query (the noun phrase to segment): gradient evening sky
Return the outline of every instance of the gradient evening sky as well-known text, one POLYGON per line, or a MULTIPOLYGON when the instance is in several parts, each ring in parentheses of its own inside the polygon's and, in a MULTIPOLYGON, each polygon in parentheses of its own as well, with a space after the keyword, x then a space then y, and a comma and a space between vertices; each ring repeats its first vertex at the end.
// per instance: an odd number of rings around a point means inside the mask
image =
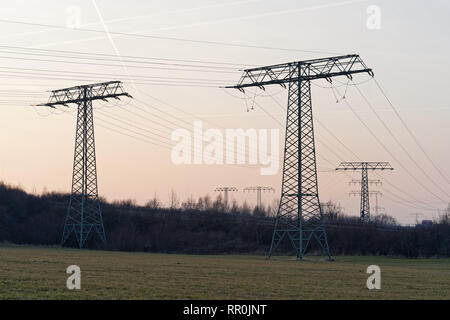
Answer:
MULTIPOLYGON (((281 129, 279 138, 283 138, 284 112, 274 99, 286 106, 287 94, 280 86, 268 87, 263 96, 259 89, 248 89, 248 96, 257 96, 255 110, 246 113, 246 102, 238 91, 211 87, 188 87, 132 83, 137 76, 197 78, 218 80, 235 85, 241 73, 226 69, 209 72, 130 68, 115 62, 100 60, 96 62, 117 66, 62 63, 66 58, 19 54, 20 50, 8 46, 132 56, 238 63, 244 65, 267 65, 344 53, 358 53, 375 72, 375 76, 409 127, 444 174, 450 178, 449 158, 450 110, 447 72, 450 68, 450 24, 448 17, 450 2, 444 0, 384 1, 225 0, 203 1, 120 1, 2 1, 0 19, 0 130, 0 179, 11 184, 20 185, 30 192, 55 191, 70 192, 75 128, 75 107, 71 106, 63 113, 28 106, 47 101, 49 90, 98 81, 123 80, 126 88, 137 100, 96 104, 96 144, 100 194, 109 200, 134 199, 143 204, 155 194, 165 202, 172 188, 183 199, 208 194, 215 196, 213 190, 217 186, 235 186, 241 189, 253 185, 273 186, 277 193, 263 196, 266 203, 280 196, 281 168, 276 176, 259 175, 259 166, 207 165, 173 165, 170 150, 108 130, 100 125, 105 118, 117 131, 139 136, 118 126, 134 130, 149 141, 164 140, 170 144, 171 131, 203 119, 205 128, 254 128, 281 129), (169 37, 295 49, 300 51, 273 50, 113 35, 50 27, 70 24, 78 12, 82 28, 169 37), (72 74, 59 74, 56 80, 46 72, 5 68, 19 68, 97 73, 86 80, 72 74), (380 7, 380 29, 367 28, 368 6, 380 7), (110 116, 153 130, 164 130, 164 138, 114 121, 110 116), (190 116, 163 103, 173 105, 188 112, 190 116), (106 73, 121 75, 113 78, 106 73), (12 21, 42 25, 21 24, 12 21), (260 106, 273 116, 268 116, 260 106), (165 123, 165 128, 155 122, 165 123)), ((425 219, 435 217, 438 209, 446 207, 449 199, 450 185, 433 167, 403 126, 374 83, 365 73, 353 78, 382 119, 428 177, 423 174, 389 134, 354 87, 347 87, 346 100, 407 171, 376 141, 343 101, 336 103, 335 93, 322 79, 313 86, 313 115, 363 161, 389 161, 395 170, 370 177, 383 180, 383 186, 372 188, 384 192, 379 205, 402 223, 412 223, 415 219, 411 213, 422 212, 425 219)), ((349 179, 361 177, 358 173, 348 175, 331 170, 342 161, 359 161, 316 122, 320 199, 340 203, 348 214, 359 215, 359 199, 347 194, 358 186, 348 186, 349 179)), ((256 194, 233 193, 232 198, 254 204, 256 194)), ((342 96, 346 86, 337 88, 342 96)), ((253 98, 246 101, 251 107, 253 98)))

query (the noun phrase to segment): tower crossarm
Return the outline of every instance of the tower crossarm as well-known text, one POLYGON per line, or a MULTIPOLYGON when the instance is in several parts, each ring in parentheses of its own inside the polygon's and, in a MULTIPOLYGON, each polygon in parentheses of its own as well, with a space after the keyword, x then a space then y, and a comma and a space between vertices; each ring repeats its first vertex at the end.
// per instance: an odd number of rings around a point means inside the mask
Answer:
POLYGON ((353 74, 360 73, 367 73, 373 77, 373 71, 365 65, 359 55, 351 54, 326 58, 307 60, 254 68, 244 70, 240 80, 237 85, 226 87, 243 90, 243 88, 256 86, 262 88, 267 85, 278 84, 285 86, 285 83, 302 80, 304 81, 320 79, 326 79, 330 82, 332 77, 339 76, 346 76, 351 79, 353 74))
POLYGON ((58 105, 78 104, 86 100, 92 101, 97 100, 105 100, 111 98, 119 99, 119 97, 124 96, 131 97, 131 95, 124 91, 122 82, 118 81, 107 82, 85 85, 51 91, 49 99, 47 103, 37 105, 42 106, 54 107, 58 105), (86 97, 84 96, 86 91, 86 97))
MULTIPOLYGON (((382 185, 382 184, 381 180, 377 179, 368 179, 368 183, 374 185, 379 186, 377 185, 382 185)), ((352 179, 349 183, 349 185, 361 184, 362 182, 363 181, 359 179, 352 179)))
POLYGON ((274 188, 270 187, 254 186, 256 187, 247 187, 243 189, 244 192, 257 191, 261 191, 266 192, 264 191, 274 192, 275 190, 274 188))
POLYGON ((361 170, 365 169, 370 170, 393 170, 393 169, 389 163, 390 162, 341 162, 339 166, 335 169, 338 170, 361 170))
POLYGON ((218 187, 214 189, 215 192, 230 191, 237 191, 239 190, 235 187, 218 187))
MULTIPOLYGON (((379 191, 369 191, 368 194, 372 196, 372 195, 374 196, 378 196, 382 197, 383 193, 379 191)), ((348 195, 361 195, 361 191, 352 191, 348 193, 350 194, 348 195)))

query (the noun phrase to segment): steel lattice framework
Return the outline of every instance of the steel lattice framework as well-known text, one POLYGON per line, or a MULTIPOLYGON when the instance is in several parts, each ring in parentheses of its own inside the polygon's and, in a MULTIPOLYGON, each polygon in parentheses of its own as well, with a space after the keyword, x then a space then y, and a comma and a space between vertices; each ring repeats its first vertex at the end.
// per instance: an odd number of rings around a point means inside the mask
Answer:
POLYGON ((70 104, 77 104, 78 108, 76 128, 73 173, 71 194, 61 242, 62 246, 74 235, 78 247, 82 248, 86 247, 92 233, 95 232, 104 243, 106 243, 106 237, 98 194, 96 158, 94 133, 93 100, 102 100, 107 101, 108 98, 112 98, 119 99, 120 96, 132 97, 123 90, 122 83, 118 81, 112 81, 103 83, 93 84, 52 91, 48 102, 40 106, 54 107, 58 105, 68 106, 70 104))
MULTIPOLYGON (((379 200, 378 202, 379 197, 382 197, 383 193, 379 191, 369 191, 369 196, 375 196, 375 207, 372 208, 375 209, 375 215, 377 215, 379 214, 379 210, 382 209, 384 210, 385 208, 379 206, 379 200)), ((362 195, 361 191, 353 191, 349 193, 349 196, 354 195, 362 195)), ((370 185, 370 182, 369 183, 370 185)))
POLYGON ((248 187, 244 188, 243 192, 257 192, 257 208, 258 210, 262 208, 262 193, 267 191, 268 192, 275 192, 275 189, 271 187, 257 186, 253 187, 248 187))
POLYGON ((370 208, 369 197, 370 199, 369 184, 368 171, 371 170, 393 170, 393 169, 388 162, 342 162, 335 170, 344 170, 342 171, 353 170, 351 171, 361 170, 362 174, 361 183, 361 189, 360 193, 361 195, 360 214, 360 218, 362 222, 370 222, 370 208))
POLYGON ((300 61, 245 70, 237 85, 229 87, 243 91, 245 87, 258 87, 262 89, 267 85, 278 84, 284 87, 289 86, 283 171, 281 198, 269 254, 270 258, 282 240, 287 237, 296 251, 297 259, 301 260, 313 239, 315 239, 331 260, 321 205, 319 200, 317 176, 316 158, 311 97, 311 87, 310 80, 325 79, 331 82, 331 78, 338 76, 346 76, 351 79, 353 74, 362 73, 367 73, 373 76, 372 70, 367 67, 358 55, 345 55, 340 56, 318 59, 300 61))
POLYGON ((228 195, 229 192, 235 192, 239 190, 235 187, 218 187, 213 191, 218 192, 224 192, 224 203, 225 209, 228 209, 229 206, 228 201, 229 203, 228 198, 229 198, 228 195))

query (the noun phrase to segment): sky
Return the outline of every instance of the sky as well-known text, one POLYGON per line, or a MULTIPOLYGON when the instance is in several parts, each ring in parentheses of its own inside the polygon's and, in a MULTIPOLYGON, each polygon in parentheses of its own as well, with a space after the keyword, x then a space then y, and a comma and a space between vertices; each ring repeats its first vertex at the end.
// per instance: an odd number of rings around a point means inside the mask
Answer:
POLYGON ((281 195, 281 165, 273 175, 261 175, 261 164, 234 165, 230 164, 175 164, 171 155, 176 142, 170 139, 175 130, 193 130, 195 121, 201 121, 204 130, 213 129, 224 136, 227 129, 279 130, 278 149, 282 155, 288 91, 279 86, 248 89, 245 94, 222 86, 237 84, 244 68, 355 53, 375 72, 375 79, 366 74, 355 75, 351 86, 346 78, 336 78, 331 85, 322 79, 312 82, 312 94, 320 199, 340 204, 347 214, 359 216, 359 198, 348 194, 360 187, 349 185, 350 180, 360 178, 360 172, 341 173, 334 170, 341 161, 388 161, 395 170, 368 174, 371 179, 380 179, 383 185, 370 187, 383 193, 378 205, 403 224, 414 223, 418 212, 421 219, 433 219, 450 201, 450 150, 448 146, 450 110, 448 86, 450 24, 448 17, 449 1, 358 1, 249 0, 179 1, 138 1, 114 2, 103 0, 63 1, 27 1, 2 2, 0 14, 0 134, 0 179, 38 194, 47 191, 70 192, 76 115, 76 106, 60 107, 56 110, 33 106, 48 101, 49 91, 94 82, 121 80, 133 99, 95 103, 94 111, 99 193, 108 200, 134 199, 142 205, 155 195, 167 204, 171 189, 182 199, 207 195, 216 196, 214 189, 220 186, 232 186, 240 189, 229 196, 241 203, 255 204, 256 194, 242 192, 246 186, 272 186, 276 192, 263 194, 264 203, 271 203, 281 195))

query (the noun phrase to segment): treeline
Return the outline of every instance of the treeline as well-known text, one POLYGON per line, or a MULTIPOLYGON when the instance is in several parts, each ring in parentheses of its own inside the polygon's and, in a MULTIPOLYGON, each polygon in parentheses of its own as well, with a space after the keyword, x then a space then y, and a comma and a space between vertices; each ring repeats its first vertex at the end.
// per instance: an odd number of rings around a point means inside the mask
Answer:
MULTIPOLYGON (((132 251, 201 254, 217 254, 240 253, 266 254, 271 241, 274 223, 275 206, 258 209, 235 203, 226 211, 221 198, 212 199, 208 196, 183 202, 178 201, 173 193, 168 207, 163 207, 156 197, 149 201, 146 206, 139 206, 133 201, 127 201, 108 203, 102 199, 102 210, 108 241, 106 246, 94 240, 91 247, 98 249, 132 251)), ((333 255, 386 255, 412 257, 450 257, 450 207, 432 226, 400 227, 392 217, 385 215, 376 216, 371 224, 361 224, 358 218, 345 216, 336 205, 329 203, 324 206, 330 249, 333 255)), ((0 184, 0 242, 40 245, 59 245, 69 198, 68 194, 48 193, 40 195, 30 195, 19 188, 0 184)), ((285 242, 279 247, 278 254, 293 254, 289 243, 285 242)), ((310 254, 319 253, 318 248, 314 246, 310 249, 310 254)))

